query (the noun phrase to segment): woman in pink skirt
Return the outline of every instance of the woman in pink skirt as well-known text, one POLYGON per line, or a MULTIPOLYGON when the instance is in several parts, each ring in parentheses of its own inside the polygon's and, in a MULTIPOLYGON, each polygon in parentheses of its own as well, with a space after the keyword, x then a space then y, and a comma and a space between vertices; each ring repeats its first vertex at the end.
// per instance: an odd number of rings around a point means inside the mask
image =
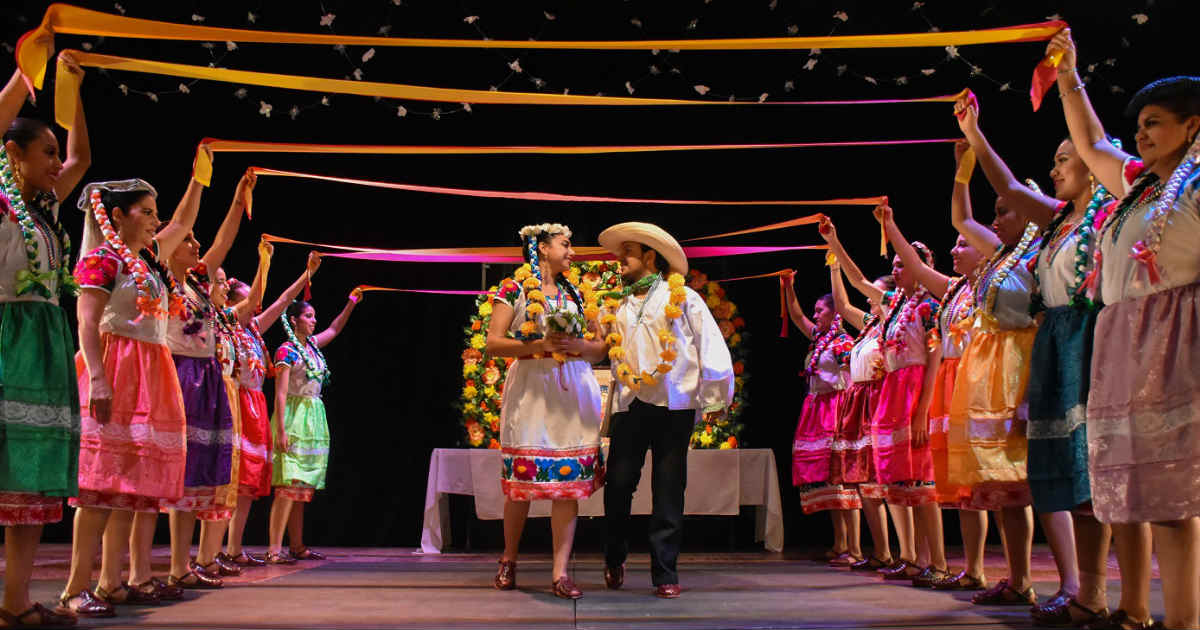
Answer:
POLYGON ((805 361, 803 375, 807 381, 808 390, 796 428, 792 451, 792 483, 800 488, 802 507, 805 515, 831 509, 834 528, 834 545, 822 558, 841 565, 848 565, 862 559, 858 530, 858 511, 862 506, 856 491, 831 483, 830 468, 839 397, 847 383, 849 354, 852 340, 842 329, 842 317, 835 312, 831 293, 821 296, 814 305, 812 320, 806 317, 795 295, 791 275, 785 283, 786 301, 791 319, 813 343, 805 361))
MULTIPOLYGON (((886 373, 877 410, 872 420, 872 447, 877 482, 887 486, 887 500, 900 544, 900 559, 891 567, 879 571, 888 581, 919 578, 918 583, 930 583, 947 575, 940 512, 936 503, 933 464, 929 446, 928 412, 938 360, 936 353, 928 350, 928 333, 934 326, 933 316, 938 306, 897 256, 892 261, 897 290, 886 294, 867 280, 842 247, 831 222, 823 218, 820 229, 853 286, 873 301, 887 305, 882 328, 882 342, 886 373)), ((934 256, 923 244, 913 243, 922 252, 926 264, 932 266, 934 256)))
MULTIPOLYGON (((831 457, 830 481, 853 489, 858 493, 872 538, 873 549, 870 557, 863 556, 848 566, 855 571, 874 571, 893 565, 889 539, 885 504, 886 487, 875 482, 871 429, 871 421, 878 407, 885 372, 881 344, 881 322, 884 314, 880 304, 872 301, 868 313, 851 306, 844 284, 840 263, 835 260, 830 269, 835 306, 844 321, 860 330, 851 349, 849 363, 849 384, 839 400, 831 457)), ((896 289, 894 278, 888 275, 876 279, 873 284, 883 293, 896 289)), ((858 517, 853 514, 850 530, 857 533, 858 517)))
POLYGON ((82 424, 79 463, 79 496, 70 502, 79 509, 75 513, 71 569, 60 603, 82 616, 112 617, 115 613, 111 603, 151 603, 183 596, 151 575, 150 550, 160 501, 180 498, 183 493, 186 429, 182 395, 166 339, 167 320, 183 306, 177 282, 161 264, 187 237, 196 218, 203 186, 192 179, 169 224, 160 231, 155 188, 141 179, 90 183, 80 195, 79 206, 85 213, 83 252, 74 274, 82 289, 78 304, 80 350, 76 363, 81 399, 82 424), (89 588, 94 560, 103 532, 104 544, 101 573, 95 594, 89 588), (121 579, 121 568, 127 548, 131 557, 128 583, 121 579))
POLYGON ((1161 572, 1166 628, 1195 628, 1200 620, 1200 426, 1200 276, 1200 94, 1200 76, 1177 76, 1152 82, 1132 97, 1125 114, 1136 118, 1138 159, 1111 145, 1075 71, 1076 53, 1069 29, 1062 30, 1050 42, 1047 50, 1063 52, 1057 80, 1073 145, 1099 182, 1122 199, 1112 212, 1098 219, 1095 255, 1098 276, 1086 283, 1106 305, 1097 317, 1087 409, 1088 459, 1094 514, 1100 522, 1112 524, 1122 578, 1122 606, 1108 620, 1113 627, 1144 627, 1149 621, 1150 550, 1146 529, 1151 529, 1161 572))

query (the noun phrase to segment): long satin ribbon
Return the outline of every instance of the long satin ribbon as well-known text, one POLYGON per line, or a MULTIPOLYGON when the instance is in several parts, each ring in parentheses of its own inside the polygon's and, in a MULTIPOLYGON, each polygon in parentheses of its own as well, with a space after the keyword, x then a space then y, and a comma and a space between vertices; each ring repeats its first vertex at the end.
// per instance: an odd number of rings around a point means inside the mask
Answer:
MULTIPOLYGON (((617 106, 676 106, 827 105, 953 102, 959 95, 946 95, 922 98, 851 101, 746 101, 650 98, 499 91, 449 88, 280 74, 191 65, 116 56, 72 50, 64 50, 82 66, 269 87, 328 93, 424 101, 522 105, 617 106)), ((63 70, 63 62, 60 54, 55 93, 56 122, 68 130, 74 118, 81 78, 63 70)))
POLYGON ((780 338, 787 338, 789 333, 788 320, 788 316, 786 304, 786 287, 785 283, 790 276, 795 273, 793 269, 785 269, 774 272, 717 280, 713 282, 724 283, 745 280, 775 277, 779 277, 780 312, 781 322, 781 327, 780 338))
POLYGON ((43 86, 45 66, 49 59, 50 49, 39 40, 53 33, 162 40, 215 41, 394 47, 482 48, 495 49, 645 50, 801 50, 815 48, 877 48, 958 46, 976 44, 1023 42, 1048 40, 1067 24, 1056 21, 980 30, 897 34, 800 37, 612 41, 536 41, 373 37, 249 30, 155 21, 109 14, 58 3, 49 6, 40 25, 22 37, 16 51, 19 67, 38 90, 43 86))
POLYGON ((483 295, 489 293, 488 291, 460 290, 438 290, 416 289, 407 289, 384 287, 369 285, 358 285, 357 290, 364 292, 392 292, 449 295, 483 295))
MULTIPOLYGON (((542 192, 521 192, 429 186, 347 178, 273 169, 261 167, 251 167, 250 171, 258 175, 292 177, 380 188, 449 195, 534 201, 622 203, 672 205, 749 206, 749 205, 778 206, 853 205, 867 206, 876 205, 879 198, 856 198, 821 200, 743 200, 739 201, 632 198, 583 195, 571 195, 542 192)), ((812 215, 787 222, 787 226, 816 223, 821 215, 812 215)), ((748 231, 758 231, 785 227, 784 223, 764 228, 758 228, 748 231)))
POLYGON ((483 155, 526 154, 591 155, 625 153, 812 148, 885 146, 952 143, 958 139, 951 138, 817 142, 752 144, 643 145, 547 146, 440 146, 418 145, 340 145, 243 141, 206 138, 199 142, 193 168, 193 177, 204 186, 210 185, 213 168, 212 162, 202 148, 206 147, 213 152, 325 154, 400 155, 483 155))
MULTIPOLYGON (((523 261, 521 248, 514 246, 458 248, 404 249, 383 249, 348 246, 298 240, 263 233, 262 239, 266 241, 337 250, 345 253, 325 254, 329 257, 400 262, 477 263, 518 263, 523 261)), ((810 250, 824 250, 828 247, 824 244, 796 246, 695 246, 682 248, 689 258, 711 258, 724 256, 810 250)), ((613 256, 601 247, 593 246, 577 246, 575 260, 612 260, 613 256)))

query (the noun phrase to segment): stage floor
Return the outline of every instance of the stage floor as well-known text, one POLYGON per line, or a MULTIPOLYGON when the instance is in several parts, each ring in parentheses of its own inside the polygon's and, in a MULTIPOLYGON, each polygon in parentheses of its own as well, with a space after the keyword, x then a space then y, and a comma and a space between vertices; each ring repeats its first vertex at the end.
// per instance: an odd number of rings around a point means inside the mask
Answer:
MULTIPOLYGON (((490 586, 497 562, 495 553, 417 555, 413 549, 327 548, 330 560, 250 570, 218 591, 189 591, 185 601, 156 607, 120 607, 116 619, 82 621, 88 627, 291 628, 625 628, 629 627, 690 628, 938 627, 943 628, 1030 627, 1027 607, 977 607, 969 602, 970 593, 944 593, 885 583, 876 578, 828 568, 792 553, 685 553, 681 558, 682 597, 673 601, 652 597, 647 555, 631 556, 624 590, 608 592, 603 585, 601 556, 582 554, 572 564, 573 577, 586 596, 574 602, 555 598, 549 591, 550 563, 547 554, 533 554, 520 560, 517 592, 499 592, 490 586)), ((56 600, 66 576, 69 546, 44 545, 39 555, 33 588, 34 598, 47 603, 56 600)), ((1035 547, 1035 587, 1044 600, 1058 588, 1049 549, 1035 547)), ((988 574, 993 582, 1003 576, 1003 559, 998 548, 989 549, 988 574)), ((1120 594, 1115 559, 1110 559, 1109 601, 1115 606, 1120 594)), ((1151 610, 1161 619, 1161 591, 1155 571, 1151 610)), ((167 548, 155 548, 155 572, 166 574, 167 548)), ((962 553, 951 550, 951 566, 957 566, 962 553)))

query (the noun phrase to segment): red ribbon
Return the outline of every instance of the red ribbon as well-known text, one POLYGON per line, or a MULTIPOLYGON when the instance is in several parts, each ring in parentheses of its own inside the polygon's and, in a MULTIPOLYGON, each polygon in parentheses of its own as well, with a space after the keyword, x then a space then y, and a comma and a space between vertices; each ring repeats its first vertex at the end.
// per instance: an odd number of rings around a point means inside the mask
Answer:
POLYGON ((1132 250, 1131 257, 1141 263, 1146 268, 1151 284, 1160 284, 1161 277, 1157 267, 1156 253, 1148 248, 1143 241, 1137 241, 1130 250, 1132 250))
POLYGON ((789 276, 779 275, 780 293, 780 307, 781 327, 780 338, 787 338, 789 335, 789 327, 788 322, 789 318, 787 310, 786 299, 786 287, 785 283, 792 278, 789 276))

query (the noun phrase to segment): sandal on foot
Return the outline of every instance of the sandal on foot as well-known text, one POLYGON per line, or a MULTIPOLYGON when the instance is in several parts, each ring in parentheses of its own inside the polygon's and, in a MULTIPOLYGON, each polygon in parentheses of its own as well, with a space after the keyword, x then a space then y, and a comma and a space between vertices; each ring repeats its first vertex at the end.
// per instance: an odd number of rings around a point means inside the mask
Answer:
POLYGON ((131 588, 128 583, 123 582, 117 588, 110 592, 98 585, 95 590, 96 597, 112 605, 127 605, 136 606, 160 604, 160 596, 156 591, 148 592, 138 589, 131 588), (116 598, 124 593, 120 600, 116 598))
POLYGON ((1004 606, 1023 605, 1031 605, 1037 602, 1036 595, 1032 586, 1020 592, 1011 587, 1008 579, 1001 579, 996 586, 981 593, 976 594, 972 599, 972 603, 978 605, 1004 606))
POLYGON ((853 571, 874 571, 891 566, 893 562, 889 559, 885 560, 870 556, 858 562, 851 564, 849 568, 853 571))
POLYGON ((935 590, 983 590, 987 589, 987 585, 986 578, 974 577, 964 570, 956 575, 947 577, 939 580, 935 580, 931 585, 935 590))
POLYGON ((552 589, 555 596, 566 599, 577 599, 582 598, 583 594, 572 581, 570 577, 564 576, 552 582, 552 589))
POLYGON ((307 547, 302 547, 299 549, 289 549, 289 553, 295 560, 310 560, 317 561, 326 559, 325 555, 319 552, 312 550, 307 547))
POLYGON ((1143 621, 1133 620, 1123 609, 1118 609, 1108 616, 1083 626, 1082 627, 1088 630, 1142 630, 1150 628, 1154 625, 1152 618, 1143 621))
POLYGON ((500 590, 512 590, 516 588, 516 561, 508 561, 501 559, 499 562, 499 567, 493 582, 494 587, 500 590))
POLYGON ((152 587, 158 595, 161 602, 171 601, 181 601, 185 598, 184 589, 178 586, 168 584, 162 580, 156 577, 152 577, 151 579, 141 584, 136 585, 138 589, 144 589, 147 587, 152 587))
POLYGON ((265 564, 270 565, 292 565, 296 563, 295 559, 285 552, 278 552, 267 551, 264 557, 265 564))
POLYGON ((860 556, 855 556, 848 552, 845 552, 830 560, 829 560, 828 564, 830 567, 843 568, 851 566, 863 560, 864 558, 860 556))
POLYGON ((110 604, 99 599, 90 591, 86 589, 74 595, 64 595, 60 597, 60 603, 63 608, 72 612, 79 617, 104 618, 114 617, 116 613, 115 608, 110 604), (70 602, 77 599, 79 601, 75 606, 71 606, 70 602))
POLYGON ((1083 627, 1108 618, 1110 613, 1107 608, 1096 610, 1089 609, 1078 602, 1074 597, 1070 597, 1065 603, 1054 606, 1036 606, 1031 614, 1033 620, 1040 626, 1053 627, 1083 627), (1072 614, 1072 608, 1082 614, 1082 618, 1076 619, 1072 614))
POLYGON ((920 574, 922 570, 918 567, 907 560, 901 559, 890 567, 877 571, 885 580, 893 581, 896 580, 910 580, 920 574))
POLYGON ((227 577, 236 577, 242 575, 242 569, 234 564, 224 562, 219 559, 215 558, 213 562, 207 565, 202 565, 204 570, 212 576, 227 577))
POLYGON ((77 617, 73 614, 51 610, 35 602, 30 608, 19 614, 13 614, 0 608, 0 618, 8 628, 16 628, 27 627, 31 628, 68 627, 77 625, 77 617), (30 618, 34 615, 38 615, 38 621, 34 622, 30 618))
POLYGON ((226 562, 232 564, 242 567, 254 567, 263 566, 267 563, 263 559, 243 551, 234 557, 228 554, 218 554, 218 560, 223 556, 226 562))
POLYGON ((181 576, 169 576, 168 580, 168 584, 180 587, 186 589, 193 589, 208 590, 222 588, 224 583, 220 578, 210 574, 192 560, 188 565, 188 572, 181 576))
POLYGON ((938 569, 931 565, 923 570, 920 574, 912 578, 912 586, 920 588, 931 588, 934 582, 939 580, 948 578, 950 574, 946 570, 938 569))

